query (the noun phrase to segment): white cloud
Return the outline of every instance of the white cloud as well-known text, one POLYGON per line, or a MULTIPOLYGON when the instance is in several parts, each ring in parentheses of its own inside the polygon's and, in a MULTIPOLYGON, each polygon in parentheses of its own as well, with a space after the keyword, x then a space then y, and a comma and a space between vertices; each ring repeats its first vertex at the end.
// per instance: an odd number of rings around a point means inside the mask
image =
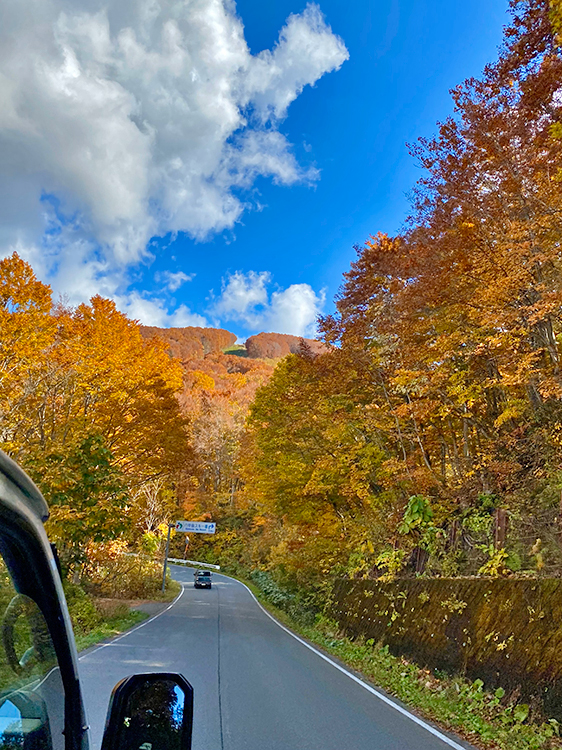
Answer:
POLYGON ((247 99, 255 104, 263 121, 267 121, 270 117, 281 118, 285 117, 289 105, 302 91, 306 85, 312 85, 327 71, 339 67, 349 56, 341 39, 334 35, 326 24, 318 5, 309 3, 302 14, 291 14, 279 36, 279 41, 273 51, 265 50, 251 60, 245 82, 247 99))
POLYGON ((273 281, 270 273, 249 271, 247 274, 237 271, 226 278, 223 282, 221 295, 213 305, 211 313, 219 319, 240 322, 255 330, 263 330, 300 336, 315 336, 317 316, 321 313, 325 300, 324 290, 317 294, 309 284, 294 284, 283 290, 277 290, 269 294, 267 286, 273 281))
POLYGON ((223 282, 221 294, 213 307, 213 313, 222 319, 242 321, 251 326, 256 327, 263 316, 263 310, 268 303, 268 294, 266 286, 271 280, 271 275, 267 272, 258 272, 251 271, 246 274, 238 271, 226 278, 223 282))
POLYGON ((186 274, 181 271, 176 272, 165 271, 164 272, 155 274, 155 280, 158 282, 163 282, 168 291, 175 292, 181 287, 183 283, 190 281, 194 278, 195 274, 186 274))
POLYGON ((194 326, 205 327, 209 325, 206 319, 202 316, 192 312, 183 304, 172 312, 168 311, 164 300, 157 298, 149 298, 135 291, 134 291, 124 297, 116 297, 117 307, 131 318, 139 321, 145 325, 161 327, 175 327, 194 326))
POLYGON ((309 284, 302 284, 293 284, 283 291, 273 292, 266 320, 266 324, 269 330, 301 336, 309 336, 314 337, 316 333, 316 319, 321 312, 325 301, 325 294, 323 290, 317 295, 309 284))
POLYGON ((290 15, 274 49, 252 56, 246 44, 243 26, 231 0, 96 0, 3 0, 0 30, 0 254, 19 244, 40 256, 54 286, 76 298, 105 287, 123 290, 127 268, 151 257, 146 247, 150 237, 183 231, 200 240, 233 225, 247 206, 235 189, 249 187, 260 174, 284 185, 317 179, 317 171, 300 167, 278 124, 305 85, 313 85, 323 74, 338 69, 349 55, 342 41, 333 34, 316 5, 310 3, 302 14, 290 15))

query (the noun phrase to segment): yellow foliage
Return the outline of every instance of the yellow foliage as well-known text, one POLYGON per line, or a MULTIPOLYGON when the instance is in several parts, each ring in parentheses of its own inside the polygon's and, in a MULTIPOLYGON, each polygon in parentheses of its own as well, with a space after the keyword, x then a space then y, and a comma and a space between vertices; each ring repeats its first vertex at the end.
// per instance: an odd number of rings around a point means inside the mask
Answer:
POLYGON ((197 389, 208 390, 213 390, 215 387, 215 382, 213 378, 209 375, 201 371, 196 370, 190 372, 194 380, 194 384, 193 387, 197 389))
POLYGON ((100 512, 96 533, 110 535, 112 523, 116 533, 123 529, 123 498, 129 488, 136 489, 155 477, 178 480, 190 463, 185 420, 182 416, 176 394, 183 387, 183 372, 180 363, 169 356, 166 343, 156 339, 148 341, 143 338, 138 324, 116 309, 115 303, 98 296, 74 310, 52 305, 50 288, 37 280, 30 266, 15 254, 0 261, 0 447, 14 456, 33 473, 49 501, 54 503, 50 524, 64 544, 65 532, 100 512), (87 467, 86 445, 108 458, 110 466, 104 476, 116 479, 106 483, 107 491, 98 486, 90 488, 95 507, 91 507, 91 497, 78 498, 76 487, 82 486, 87 494, 89 483, 100 466, 87 467))

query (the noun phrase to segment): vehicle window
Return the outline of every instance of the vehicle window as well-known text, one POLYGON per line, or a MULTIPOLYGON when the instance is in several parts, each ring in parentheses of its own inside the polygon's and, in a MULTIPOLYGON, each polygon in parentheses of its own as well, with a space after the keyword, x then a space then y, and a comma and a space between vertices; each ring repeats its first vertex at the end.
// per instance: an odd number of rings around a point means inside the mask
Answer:
POLYGON ((34 600, 16 591, 7 567, 0 556, 0 750, 63 750, 64 746, 64 693, 61 676, 54 648, 45 619, 34 600))

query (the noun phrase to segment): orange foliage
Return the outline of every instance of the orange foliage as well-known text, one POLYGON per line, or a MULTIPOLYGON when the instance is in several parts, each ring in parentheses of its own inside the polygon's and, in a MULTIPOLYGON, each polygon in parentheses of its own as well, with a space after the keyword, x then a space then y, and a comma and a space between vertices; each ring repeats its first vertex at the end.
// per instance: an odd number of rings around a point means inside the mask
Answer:
POLYGON ((147 339, 160 338, 168 343, 170 352, 175 357, 183 361, 204 357, 208 354, 222 351, 236 342, 236 335, 223 329, 190 327, 164 329, 155 327, 141 326, 140 330, 143 337, 147 339))
POLYGON ((246 349, 249 357, 254 358, 260 358, 275 359, 283 357, 291 353, 297 353, 304 347, 309 349, 312 353, 317 354, 325 352, 327 348, 325 344, 319 341, 285 334, 271 333, 265 332, 249 337, 246 342, 246 349))

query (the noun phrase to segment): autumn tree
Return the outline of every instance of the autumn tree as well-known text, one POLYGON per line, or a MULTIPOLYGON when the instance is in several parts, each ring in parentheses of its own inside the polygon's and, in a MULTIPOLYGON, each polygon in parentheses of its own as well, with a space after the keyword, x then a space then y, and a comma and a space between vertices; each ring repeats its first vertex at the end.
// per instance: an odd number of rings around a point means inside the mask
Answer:
POLYGON ((117 466, 101 435, 90 434, 70 447, 54 446, 45 454, 29 457, 25 468, 42 490, 50 506, 50 515, 47 525, 47 531, 51 540, 57 544, 60 559, 65 570, 84 562, 86 546, 91 542, 101 542, 112 540, 131 529, 131 520, 126 512, 129 499, 129 494, 126 479, 117 466))
POLYGON ((374 549, 372 541, 384 539, 389 502, 384 464, 387 457, 385 427, 371 407, 378 385, 363 377, 358 377, 357 369, 345 368, 341 350, 335 349, 321 356, 315 356, 309 351, 287 357, 278 365, 271 380, 257 394, 248 419, 248 449, 244 459, 246 491, 256 499, 264 512, 282 519, 278 542, 271 552, 271 561, 285 559, 284 568, 299 577, 299 570, 320 580, 334 569, 347 569, 351 552, 362 547, 374 549))
POLYGON ((56 320, 51 314, 51 288, 36 279, 31 268, 16 253, 0 262, 0 439, 5 450, 18 456, 20 448, 17 433, 18 420, 32 404, 31 409, 36 412, 40 409, 39 394, 45 378, 45 356, 52 350, 56 333, 56 320))
POLYGON ((15 255, 0 261, 0 349, 3 365, 0 381, 1 447, 16 458, 35 478, 52 507, 51 533, 69 550, 69 559, 77 560, 88 538, 95 541, 121 534, 127 525, 129 499, 142 485, 160 478, 172 489, 182 483, 182 476, 190 472, 190 454, 185 421, 175 394, 182 388, 182 366, 168 356, 165 342, 144 340, 137 324, 118 311, 113 302, 97 297, 73 310, 52 303, 50 289, 36 279, 30 266, 15 255))
POLYGON ((347 511, 349 525, 358 529, 371 508, 385 507, 385 518, 377 518, 378 540, 372 532, 363 539, 373 547, 364 569, 374 575, 409 564, 416 571, 423 557, 434 572, 454 571, 451 561, 472 573, 485 568, 486 558, 508 540, 515 566, 532 564, 532 540, 547 537, 553 566, 560 562, 560 547, 553 524, 559 510, 559 466, 562 429, 560 359, 562 283, 559 253, 562 221, 561 140, 562 103, 559 94, 562 69, 559 42, 551 23, 559 6, 542 0, 513 0, 512 17, 497 63, 487 66, 481 79, 470 79, 452 92, 456 112, 439 126, 436 137, 421 140, 411 149, 425 173, 413 192, 413 211, 406 231, 400 237, 374 236, 359 250, 336 301, 337 312, 320 323, 324 339, 335 348, 307 370, 302 362, 284 362, 257 398, 250 419, 252 485, 293 526, 318 514, 321 502, 341 502, 356 484, 358 445, 378 448, 365 461, 376 481, 367 483, 369 502, 347 511), (325 372, 334 366, 336 375, 327 378, 325 372), (333 409, 336 403, 347 404, 346 410, 333 409), (341 490, 335 480, 341 474, 341 490))

